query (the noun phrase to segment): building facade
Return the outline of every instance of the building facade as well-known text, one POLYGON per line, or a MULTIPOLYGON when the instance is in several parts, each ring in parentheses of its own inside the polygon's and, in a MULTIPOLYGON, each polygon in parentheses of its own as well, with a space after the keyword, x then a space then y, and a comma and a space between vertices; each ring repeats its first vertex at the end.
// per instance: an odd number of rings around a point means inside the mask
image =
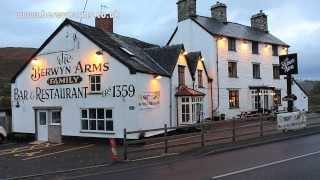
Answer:
MULTIPOLYGON (((168 45, 178 44, 183 43, 187 51, 201 51, 208 69, 209 75, 212 79, 213 104, 212 113, 218 115, 224 114, 230 118, 245 113, 255 111, 269 111, 274 110, 285 111, 287 108, 287 103, 282 101, 282 98, 286 96, 286 82, 283 77, 279 75, 279 56, 287 54, 289 46, 269 32, 267 15, 261 11, 250 18, 251 26, 247 26, 236 23, 229 22, 227 18, 227 7, 225 4, 218 2, 211 7, 211 17, 200 16, 196 14, 196 0, 180 0, 177 2, 178 10, 178 25, 168 43, 168 45)), ((297 91, 302 92, 298 88, 297 91)))
MULTIPOLYGON (((194 52, 186 53, 183 45, 160 47, 111 32, 113 28, 101 27, 112 24, 112 17, 107 16, 103 19, 96 19, 98 26, 94 27, 83 24, 67 19, 59 27, 44 43, 12 80, 12 128, 14 133, 28 133, 35 134, 38 140, 42 141, 61 142, 63 136, 110 138, 123 138, 123 133, 125 128, 129 131, 164 127, 165 123, 169 127, 173 127, 195 123, 209 117, 208 75, 200 52, 194 52)), ((127 138, 138 138, 142 136, 151 136, 155 134, 135 134, 127 138)))

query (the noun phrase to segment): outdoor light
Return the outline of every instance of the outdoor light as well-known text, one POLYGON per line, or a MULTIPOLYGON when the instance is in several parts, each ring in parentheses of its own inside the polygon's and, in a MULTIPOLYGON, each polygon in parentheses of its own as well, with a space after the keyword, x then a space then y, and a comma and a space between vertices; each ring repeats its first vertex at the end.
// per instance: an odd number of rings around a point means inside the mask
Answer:
POLYGON ((98 56, 102 55, 103 55, 103 54, 102 50, 100 50, 96 52, 96 55, 100 55, 98 56))
POLYGON ((183 55, 188 55, 188 53, 189 52, 185 51, 184 50, 183 55))
POLYGON ((162 78, 163 77, 159 75, 155 75, 154 78, 154 79, 158 80, 162 78))
POLYGON ((202 56, 201 61, 204 61, 204 58, 202 56))
POLYGON ((20 106, 19 101, 17 101, 16 108, 19 108, 20 106))

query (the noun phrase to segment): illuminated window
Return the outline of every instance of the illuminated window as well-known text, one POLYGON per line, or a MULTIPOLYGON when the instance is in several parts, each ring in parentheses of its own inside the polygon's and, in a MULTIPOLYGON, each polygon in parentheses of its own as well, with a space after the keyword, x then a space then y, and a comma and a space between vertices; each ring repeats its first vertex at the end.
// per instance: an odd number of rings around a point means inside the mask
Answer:
POLYGON ((229 90, 229 108, 231 109, 235 109, 239 108, 239 90, 229 90))
POLYGON ((183 66, 179 65, 178 68, 178 74, 179 86, 184 86, 185 84, 185 66, 183 66))
POLYGON ((203 88, 203 71, 202 70, 198 70, 198 86, 199 88, 203 88))
POLYGON ((236 39, 234 38, 228 38, 228 50, 231 51, 236 51, 236 39))
POLYGON ((228 62, 228 73, 230 78, 237 78, 237 62, 228 62))
POLYGON ((280 66, 278 65, 273 65, 273 78, 276 79, 280 79, 280 66))
POLYGON ((89 109, 82 109, 81 112, 81 130, 87 131, 100 132, 107 132, 114 131, 113 122, 113 118, 112 111, 111 109, 97 108, 91 108, 89 109))
POLYGON ((277 106, 281 105, 282 101, 281 103, 281 90, 275 90, 274 93, 275 93, 273 99, 275 107, 276 106, 277 106))
POLYGON ((259 43, 255 41, 253 41, 252 44, 252 54, 259 54, 259 43))
POLYGON ((253 66, 253 78, 256 79, 261 79, 260 70, 260 64, 254 63, 253 66))
POLYGON ((273 56, 278 56, 278 46, 276 45, 272 45, 272 52, 273 56))
POLYGON ((101 92, 101 75, 91 75, 89 76, 90 82, 90 88, 92 93, 97 93, 101 92))

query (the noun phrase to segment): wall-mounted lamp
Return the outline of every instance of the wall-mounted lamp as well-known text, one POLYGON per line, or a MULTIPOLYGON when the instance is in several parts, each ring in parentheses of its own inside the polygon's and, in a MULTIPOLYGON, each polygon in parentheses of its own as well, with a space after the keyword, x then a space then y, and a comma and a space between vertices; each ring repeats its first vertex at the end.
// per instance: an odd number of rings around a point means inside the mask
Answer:
POLYGON ((205 60, 202 56, 201 59, 201 61, 204 61, 205 60))
POLYGON ((99 56, 103 55, 103 51, 101 50, 100 50, 96 52, 96 55, 100 55, 99 56))
POLYGON ((188 55, 188 53, 189 52, 185 51, 184 50, 183 55, 188 55))
POLYGON ((265 44, 265 48, 268 48, 269 46, 269 44, 265 44))
POLYGON ((18 100, 15 107, 18 108, 20 107, 19 101, 18 100))
POLYGON ((243 40, 243 44, 248 44, 249 42, 247 40, 243 40))
POLYGON ((162 76, 158 75, 154 75, 154 79, 158 80, 162 78, 162 76))

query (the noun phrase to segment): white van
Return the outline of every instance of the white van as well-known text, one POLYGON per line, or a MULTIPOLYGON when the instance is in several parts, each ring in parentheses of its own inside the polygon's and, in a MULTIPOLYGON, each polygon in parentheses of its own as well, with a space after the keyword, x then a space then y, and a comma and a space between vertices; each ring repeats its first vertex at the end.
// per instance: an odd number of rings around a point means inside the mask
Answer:
POLYGON ((4 141, 7 137, 7 133, 4 127, 0 126, 0 143, 4 142, 4 141))

